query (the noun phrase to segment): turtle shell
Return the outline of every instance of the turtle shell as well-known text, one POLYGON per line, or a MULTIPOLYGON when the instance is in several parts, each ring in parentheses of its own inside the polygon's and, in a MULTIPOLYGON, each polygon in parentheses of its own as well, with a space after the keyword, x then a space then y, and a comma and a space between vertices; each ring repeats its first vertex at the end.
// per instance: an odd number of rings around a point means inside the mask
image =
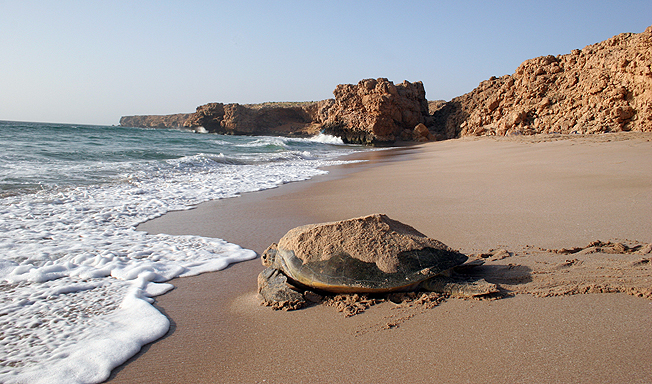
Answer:
POLYGON ((355 292, 383 292, 409 289, 445 270, 461 264, 467 260, 467 256, 453 250, 437 240, 431 239, 409 226, 394 220, 381 213, 363 217, 336 222, 303 226, 290 230, 279 242, 277 246, 270 247, 262 257, 264 264, 274 266, 296 283, 313 288, 336 293, 355 292))

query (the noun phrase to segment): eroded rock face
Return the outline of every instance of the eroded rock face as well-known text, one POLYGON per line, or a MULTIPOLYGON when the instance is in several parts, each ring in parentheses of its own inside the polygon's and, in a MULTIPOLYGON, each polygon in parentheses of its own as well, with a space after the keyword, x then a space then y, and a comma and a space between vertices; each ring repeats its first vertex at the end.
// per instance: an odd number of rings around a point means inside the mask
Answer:
POLYGON ((449 138, 468 135, 497 135, 551 133, 593 133, 627 131, 652 131, 652 26, 641 34, 625 33, 565 55, 539 57, 523 62, 513 74, 484 81, 472 92, 456 98, 433 113, 433 118, 444 135, 449 138))
POLYGON ((397 85, 385 78, 361 80, 358 84, 339 84, 334 91, 335 100, 328 112, 328 116, 324 124, 325 132, 341 137, 345 142, 352 143, 370 144, 388 142, 393 142, 398 139, 404 130, 413 130, 419 123, 428 123, 428 103, 425 97, 425 89, 421 82, 411 83, 407 81, 397 85))
POLYGON ((180 127, 201 132, 242 135, 314 136, 322 131, 341 138, 348 143, 373 144, 392 143, 398 139, 409 141, 426 141, 436 139, 427 128, 431 123, 424 87, 421 82, 411 83, 407 81, 397 85, 385 78, 361 80, 357 85, 347 84, 338 85, 334 92, 335 98, 316 102, 245 104, 209 103, 198 107, 194 113, 179 115, 173 120, 168 116, 126 116, 121 119, 121 125, 164 128, 180 127))
POLYGON ((212 133, 243 135, 263 135, 267 134, 289 136, 287 135, 308 136, 319 133, 321 117, 324 113, 324 108, 328 108, 329 101, 321 102, 291 103, 269 103, 250 105, 211 103, 200 106, 196 110, 184 124, 186 128, 202 127, 212 133))
POLYGON ((198 107, 194 113, 170 115, 123 116, 120 121, 120 126, 127 126, 151 128, 183 128, 200 132, 241 135, 312 136, 318 134, 328 115, 328 110, 333 103, 333 99, 316 102, 284 103, 285 102, 242 105, 235 103, 228 104, 218 103, 209 103, 198 107))
POLYGON ((293 103, 269 103, 250 105, 211 103, 200 106, 185 122, 182 126, 192 129, 200 127, 211 133, 256 135, 267 134, 289 136, 308 136, 315 135, 322 131, 342 138, 345 142, 366 144, 391 143, 398 139, 424 141, 433 139, 426 126, 429 122, 428 103, 425 97, 425 90, 421 82, 410 83, 405 81, 397 86, 385 78, 361 80, 357 85, 347 84, 338 85, 334 92, 335 99, 330 99, 317 102, 293 103))
POLYGON ((190 128, 195 127, 203 127, 209 132, 216 132, 221 127, 221 123, 224 118, 224 103, 209 103, 197 107, 196 112, 191 114, 184 124, 184 127, 190 128))

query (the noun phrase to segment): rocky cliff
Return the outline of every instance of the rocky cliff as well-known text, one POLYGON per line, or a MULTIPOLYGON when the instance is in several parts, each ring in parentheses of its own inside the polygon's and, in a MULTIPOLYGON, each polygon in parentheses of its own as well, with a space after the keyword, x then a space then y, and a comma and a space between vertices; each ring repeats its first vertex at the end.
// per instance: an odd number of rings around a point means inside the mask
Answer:
POLYGON ((121 119, 120 124, 141 127, 179 127, 202 132, 239 135, 313 136, 323 131, 342 138, 345 142, 369 144, 390 143, 398 139, 423 141, 433 138, 425 124, 431 122, 424 86, 421 82, 410 83, 406 81, 397 85, 385 78, 361 80, 357 85, 349 84, 338 85, 334 92, 335 98, 316 102, 250 104, 246 105, 237 104, 211 103, 199 106, 194 113, 164 116, 126 116, 121 119))
POLYGON ((468 135, 496 135, 554 133, 593 133, 627 131, 652 131, 652 26, 639 34, 625 33, 565 55, 540 57, 523 62, 513 74, 484 81, 473 91, 450 101, 433 112, 435 128, 449 138, 468 135))
POLYGON ((309 136, 318 134, 327 109, 332 104, 332 100, 317 102, 289 103, 270 103, 243 105, 235 104, 211 103, 197 107, 196 111, 184 122, 183 126, 190 129, 201 127, 212 133, 243 135, 271 135, 294 136, 309 136))
POLYGON ((333 104, 328 111, 328 116, 323 124, 325 132, 342 137, 345 142, 352 143, 372 144, 389 142, 390 143, 400 138, 411 139, 416 125, 429 123, 428 103, 425 96, 425 89, 421 82, 412 83, 405 81, 397 85, 385 78, 361 80, 357 85, 349 84, 342 84, 337 86, 334 92, 335 99, 333 104))
POLYGON ((340 84, 333 92, 335 98, 317 102, 295 103, 269 103, 250 105, 211 103, 197 107, 196 113, 164 116, 130 116, 121 118, 120 125, 152 127, 184 127, 189 129, 227 134, 302 136, 314 135, 321 131, 341 137, 345 142, 368 144, 391 143, 398 139, 421 141, 472 135, 497 135, 555 133, 593 133, 627 131, 652 131, 652 26, 639 34, 627 33, 564 55, 539 57, 523 62, 513 74, 484 81, 473 91, 447 102, 426 100, 422 82, 394 84, 385 78, 363 80, 356 84, 340 84))
POLYGON ((393 142, 399 138, 407 140, 428 140, 429 132, 424 124, 429 122, 428 102, 425 97, 425 90, 421 82, 410 83, 406 81, 397 85, 385 78, 361 80, 357 85, 347 84, 338 85, 333 93, 335 98, 317 102, 295 103, 270 103, 251 105, 212 103, 200 106, 184 123, 184 127, 191 129, 202 127, 209 132, 224 134, 303 136, 315 135, 322 131, 340 137, 348 143, 376 144, 393 142))
POLYGON ((185 121, 192 115, 188 113, 180 113, 182 114, 162 115, 152 115, 130 116, 123 116, 120 120, 120 126, 130 127, 153 128, 183 128, 185 121))

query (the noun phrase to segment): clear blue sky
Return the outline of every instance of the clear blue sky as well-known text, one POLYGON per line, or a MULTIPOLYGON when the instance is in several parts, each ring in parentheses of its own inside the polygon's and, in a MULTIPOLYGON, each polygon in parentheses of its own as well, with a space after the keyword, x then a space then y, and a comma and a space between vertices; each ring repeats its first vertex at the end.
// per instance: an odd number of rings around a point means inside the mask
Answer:
POLYGON ((565 54, 623 32, 641 32, 652 23, 652 0, 588 1, 296 1, 137 1, 0 0, 0 120, 57 122, 116 125, 122 115, 192 112, 199 105, 211 102, 257 103, 267 101, 304 101, 328 99, 338 83, 355 83, 364 78, 386 77, 397 83, 407 80, 424 82, 428 100, 449 99, 473 90, 479 82, 493 76, 511 74, 523 60, 547 54, 565 54))

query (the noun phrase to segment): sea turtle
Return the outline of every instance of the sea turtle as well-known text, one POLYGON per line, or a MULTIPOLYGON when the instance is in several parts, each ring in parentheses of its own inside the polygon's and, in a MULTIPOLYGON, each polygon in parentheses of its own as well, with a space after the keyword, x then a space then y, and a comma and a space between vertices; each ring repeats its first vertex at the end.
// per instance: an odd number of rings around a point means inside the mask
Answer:
POLYGON ((433 239, 429 238, 412 227, 391 219, 382 213, 336 222, 303 226, 292 229, 276 243, 272 244, 261 256, 262 264, 268 267, 258 275, 258 290, 265 303, 275 308, 294 309, 302 307, 306 301, 301 291, 317 291, 333 293, 379 293, 416 290, 420 289, 468 297, 492 294, 498 291, 498 287, 483 280, 472 280, 460 276, 453 270, 479 263, 467 263, 468 257, 433 239))

